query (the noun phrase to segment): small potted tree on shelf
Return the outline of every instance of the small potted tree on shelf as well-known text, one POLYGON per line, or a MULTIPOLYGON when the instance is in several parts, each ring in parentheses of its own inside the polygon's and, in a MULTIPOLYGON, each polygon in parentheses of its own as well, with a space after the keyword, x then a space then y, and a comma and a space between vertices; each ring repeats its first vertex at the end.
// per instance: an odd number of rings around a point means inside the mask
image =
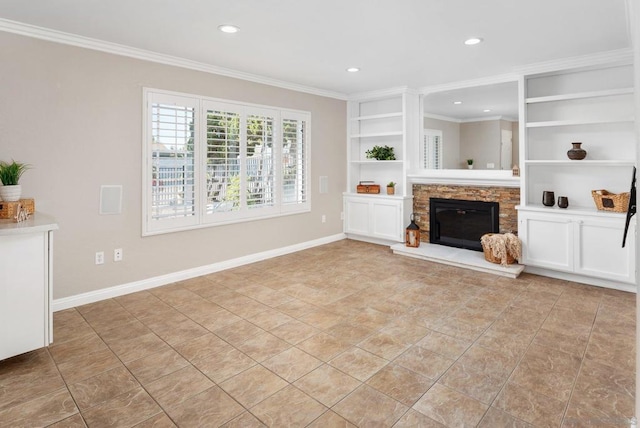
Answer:
POLYGON ((29 165, 13 161, 9 163, 0 160, 0 182, 2 182, 2 186, 0 186, 0 200, 7 202, 12 202, 17 201, 20 199, 22 191, 19 181, 22 175, 29 167, 29 165))
POLYGON ((392 181, 387 184, 387 194, 390 195, 394 195, 395 193, 395 187, 396 183, 392 181))
POLYGON ((468 169, 473 169, 473 165, 474 161, 473 159, 468 159, 466 160, 468 169))
POLYGON ((386 145, 382 146, 375 145, 372 149, 365 151, 367 159, 386 160, 396 160, 394 152, 394 148, 386 145))

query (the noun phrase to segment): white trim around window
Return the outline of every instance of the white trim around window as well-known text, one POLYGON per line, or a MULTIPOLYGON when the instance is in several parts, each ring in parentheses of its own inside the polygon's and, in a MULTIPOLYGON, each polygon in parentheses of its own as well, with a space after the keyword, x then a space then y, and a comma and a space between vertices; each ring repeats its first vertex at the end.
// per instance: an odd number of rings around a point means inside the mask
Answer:
POLYGON ((143 93, 143 151, 142 162, 143 236, 287 215, 310 211, 310 140, 311 114, 307 112, 144 88, 143 93))

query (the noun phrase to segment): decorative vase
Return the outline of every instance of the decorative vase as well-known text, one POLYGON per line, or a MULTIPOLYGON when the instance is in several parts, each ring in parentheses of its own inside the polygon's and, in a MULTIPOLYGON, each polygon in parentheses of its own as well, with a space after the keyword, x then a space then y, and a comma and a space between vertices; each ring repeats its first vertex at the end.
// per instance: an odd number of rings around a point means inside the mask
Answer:
POLYGON ((555 195, 553 191, 543 191, 543 195, 542 202, 544 206, 552 207, 555 203, 555 195))
POLYGON ((568 150, 567 155, 571 160, 580 160, 584 159, 587 155, 587 151, 581 148, 581 142, 572 142, 572 149, 568 150))
POLYGON ((0 187, 0 200, 7 202, 14 202, 19 200, 22 192, 21 185, 5 185, 0 187))
POLYGON ((558 207, 564 209, 568 207, 569 205, 568 197, 564 196, 559 196, 558 199, 558 207))

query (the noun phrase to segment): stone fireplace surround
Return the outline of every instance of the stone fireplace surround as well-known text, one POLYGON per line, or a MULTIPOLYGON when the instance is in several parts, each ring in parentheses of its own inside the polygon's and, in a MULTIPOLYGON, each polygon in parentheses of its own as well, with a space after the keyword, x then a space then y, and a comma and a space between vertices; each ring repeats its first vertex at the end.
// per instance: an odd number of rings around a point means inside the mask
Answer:
POLYGON ((499 224, 500 233, 517 233, 517 212, 515 208, 520 202, 520 187, 488 186, 482 186, 447 184, 421 184, 413 183, 413 211, 415 219, 421 230, 421 242, 429 244, 429 201, 430 197, 439 198, 458 199, 491 202, 496 202, 500 203, 499 224))

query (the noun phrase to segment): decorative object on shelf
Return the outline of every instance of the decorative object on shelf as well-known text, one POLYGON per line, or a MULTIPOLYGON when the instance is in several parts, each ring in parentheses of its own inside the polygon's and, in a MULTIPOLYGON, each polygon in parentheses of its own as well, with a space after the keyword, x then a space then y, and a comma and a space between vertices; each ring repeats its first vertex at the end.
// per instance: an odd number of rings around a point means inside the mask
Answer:
POLYGON ((551 207, 555 205, 555 195, 553 191, 543 191, 542 204, 545 206, 551 207))
POLYGON ((498 263, 504 266, 514 263, 521 258, 521 240, 514 234, 510 233, 500 234, 489 233, 481 236, 481 243, 483 248, 483 252, 486 260, 492 263, 498 263))
POLYGON ((394 148, 386 145, 382 146, 375 145, 372 149, 365 151, 367 159, 386 160, 396 160, 394 152, 394 148))
POLYGON ((567 155, 569 159, 574 160, 580 160, 584 159, 587 155, 587 151, 581 148, 581 142, 572 142, 572 149, 568 150, 567 155))
POLYGON ((387 194, 390 195, 394 195, 395 193, 395 187, 396 183, 392 181, 387 184, 387 194))
POLYGON ((357 186, 357 193, 379 194, 380 192, 380 185, 376 184, 372 181, 360 181, 358 185, 357 186))
POLYGON ((592 196, 596 205, 598 210, 617 212, 624 213, 627 211, 630 197, 630 192, 626 192, 618 194, 611 193, 606 190, 592 190, 592 196))
POLYGON ((21 185, 18 183, 22 175, 30 166, 27 164, 20 163, 13 161, 9 163, 0 160, 0 181, 3 185, 0 188, 0 200, 7 202, 14 202, 19 200, 22 192, 21 185))
POLYGON ((419 226, 415 222, 415 214, 412 213, 410 217, 410 225, 406 228, 405 241, 407 247, 420 247, 420 230, 419 226))
POLYGON ((14 218, 14 222, 19 223, 25 221, 30 217, 30 214, 25 206, 24 208, 20 202, 18 204, 16 216, 15 214, 14 218))
POLYGON ((569 202, 568 197, 564 196, 559 196, 558 199, 557 204, 558 202, 558 207, 561 208, 565 209, 569 206, 569 202))
POLYGON ((9 219, 14 218, 17 213, 19 204, 25 209, 26 209, 29 214, 33 214, 35 211, 35 202, 33 198, 23 198, 18 201, 14 202, 0 202, 0 219, 9 219))
POLYGON ((473 159, 468 159, 466 160, 468 169, 473 169, 473 165, 474 161, 473 159))
POLYGON ((516 164, 514 164, 512 168, 512 176, 515 177, 519 177, 520 175, 520 169, 518 165, 516 164))

